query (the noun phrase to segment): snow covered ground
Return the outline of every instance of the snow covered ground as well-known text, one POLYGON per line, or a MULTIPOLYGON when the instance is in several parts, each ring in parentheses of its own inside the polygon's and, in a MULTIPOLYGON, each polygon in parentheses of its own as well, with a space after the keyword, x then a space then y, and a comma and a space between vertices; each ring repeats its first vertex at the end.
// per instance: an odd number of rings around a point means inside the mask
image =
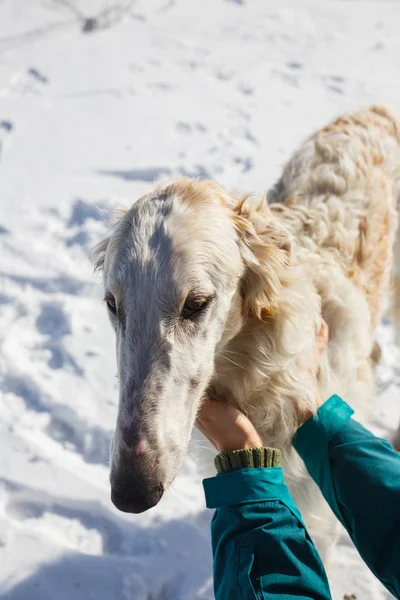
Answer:
MULTIPOLYGON (((90 250, 107 228, 107 209, 120 205, 128 206, 156 181, 184 174, 214 178, 231 188, 262 191, 271 186, 296 143, 338 113, 376 101, 400 103, 400 5, 397 1, 257 0, 120 0, 116 4, 95 0, 0 0, 0 366, 1 372, 0 459, 0 597, 9 600, 210 600, 212 596, 209 514, 205 511, 199 474, 193 457, 188 457, 181 475, 156 509, 139 516, 121 514, 109 503, 108 448, 116 411, 116 388, 113 337, 101 298, 101 279, 92 273, 90 250)), ((390 436, 400 417, 400 360, 388 322, 378 332, 384 351, 373 428, 384 436, 390 436)), ((343 534, 330 570, 334 600, 356 593, 358 600, 383 600, 391 597, 363 566, 347 537, 343 534)))

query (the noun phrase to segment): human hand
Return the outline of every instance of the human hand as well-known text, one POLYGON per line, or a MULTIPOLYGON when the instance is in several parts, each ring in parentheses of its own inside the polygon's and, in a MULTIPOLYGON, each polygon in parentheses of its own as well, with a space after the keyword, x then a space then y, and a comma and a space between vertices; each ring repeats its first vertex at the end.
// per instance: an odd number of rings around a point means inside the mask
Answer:
POLYGON ((315 354, 311 366, 311 374, 317 384, 316 377, 318 370, 321 357, 328 343, 329 339, 329 328, 327 324, 324 319, 322 319, 320 329, 316 336, 315 354))
POLYGON ((207 398, 202 405, 196 421, 196 426, 208 439, 220 453, 227 453, 237 450, 262 447, 263 443, 261 438, 250 420, 240 411, 231 405, 211 399, 207 398))

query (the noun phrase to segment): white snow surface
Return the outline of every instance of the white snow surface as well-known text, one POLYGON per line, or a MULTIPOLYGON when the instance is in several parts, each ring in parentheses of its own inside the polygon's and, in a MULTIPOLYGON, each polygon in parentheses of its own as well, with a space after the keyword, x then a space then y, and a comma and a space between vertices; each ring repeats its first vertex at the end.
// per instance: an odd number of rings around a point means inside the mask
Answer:
MULTIPOLYGON (((0 456, 0 598, 10 600, 212 600, 210 525, 211 510, 206 512, 194 447, 175 483, 156 508, 140 516, 121 514, 109 502, 108 449, 117 409, 117 391, 113 336, 102 301, 101 277, 93 274, 89 251, 108 228, 108 210, 129 205, 156 182, 183 174, 210 177, 235 190, 263 191, 272 185, 297 143, 336 115, 376 101, 400 104, 400 5, 397 1, 257 0, 145 0, 109 2, 98 0, 0 0, 0 367, 1 371, 0 456)), ((372 428, 389 438, 400 419, 400 362, 390 323, 385 321, 377 333, 384 350, 372 428)), ((358 600, 382 600, 391 598, 363 564, 344 532, 328 570, 334 599, 355 593, 358 600)))

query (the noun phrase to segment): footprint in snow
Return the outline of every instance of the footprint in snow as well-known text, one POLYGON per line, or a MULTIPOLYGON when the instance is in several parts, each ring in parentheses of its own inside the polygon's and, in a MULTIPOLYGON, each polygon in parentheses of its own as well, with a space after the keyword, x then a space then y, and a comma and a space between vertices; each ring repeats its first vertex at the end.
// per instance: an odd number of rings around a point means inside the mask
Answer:
POLYGON ((73 203, 71 215, 67 223, 67 226, 71 233, 66 239, 66 246, 69 247, 77 246, 81 247, 88 257, 91 257, 93 248, 96 242, 100 239, 103 234, 103 223, 106 219, 109 207, 108 203, 104 200, 96 202, 89 202, 79 198, 73 203))
POLYGON ((83 377, 84 373, 83 369, 65 347, 63 342, 63 338, 72 334, 72 331, 70 319, 64 308, 63 303, 58 301, 50 301, 42 303, 41 310, 36 321, 37 330, 45 337, 45 340, 39 347, 49 353, 48 365, 51 369, 56 370, 69 366, 78 376, 83 377))
POLYGON ((70 320, 69 317, 64 310, 63 303, 58 301, 51 301, 42 304, 41 310, 36 321, 36 326, 38 330, 42 335, 46 335, 54 340, 59 339, 72 333, 70 320))
POLYGON ((14 126, 12 122, 7 120, 0 120, 0 129, 4 130, 5 132, 10 133, 13 129, 14 126))
POLYGON ((295 61, 290 61, 292 62, 287 63, 287 67, 293 70, 299 70, 303 68, 303 64, 299 62, 295 61))
POLYGON ((188 135, 192 134, 196 131, 202 133, 206 133, 207 129, 205 125, 200 122, 191 123, 185 122, 177 122, 175 125, 176 130, 180 133, 184 135, 188 135))
POLYGON ((71 215, 67 225, 71 228, 71 227, 84 225, 86 221, 90 219, 98 221, 102 221, 104 217, 102 213, 102 209, 104 209, 104 202, 96 203, 91 203, 79 198, 75 200, 73 205, 71 215))
POLYGON ((34 79, 39 82, 43 84, 47 84, 50 80, 46 76, 37 69, 32 67, 28 69, 27 73, 34 79))
POLYGON ((80 417, 71 407, 60 404, 53 407, 51 411, 51 419, 46 428, 46 433, 66 448, 79 453, 86 462, 90 464, 100 464, 108 467, 109 463, 110 448, 112 435, 111 431, 95 425, 91 425, 80 417))

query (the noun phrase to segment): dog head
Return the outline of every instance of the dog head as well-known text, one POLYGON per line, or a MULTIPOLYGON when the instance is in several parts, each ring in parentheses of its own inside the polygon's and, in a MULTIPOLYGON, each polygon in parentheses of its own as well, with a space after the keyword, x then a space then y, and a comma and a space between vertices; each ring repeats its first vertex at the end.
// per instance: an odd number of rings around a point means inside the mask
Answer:
POLYGON ((244 198, 236 203, 221 187, 211 182, 182 179, 170 184, 158 186, 154 191, 138 200, 120 219, 109 237, 102 241, 95 250, 97 268, 103 270, 106 306, 116 335, 117 361, 120 386, 119 410, 111 451, 111 476, 112 500, 119 509, 129 512, 141 512, 155 505, 180 468, 202 398, 213 374, 215 357, 240 330, 249 315, 262 319, 273 313, 278 301, 289 258, 288 236, 274 224, 264 199, 244 198))

